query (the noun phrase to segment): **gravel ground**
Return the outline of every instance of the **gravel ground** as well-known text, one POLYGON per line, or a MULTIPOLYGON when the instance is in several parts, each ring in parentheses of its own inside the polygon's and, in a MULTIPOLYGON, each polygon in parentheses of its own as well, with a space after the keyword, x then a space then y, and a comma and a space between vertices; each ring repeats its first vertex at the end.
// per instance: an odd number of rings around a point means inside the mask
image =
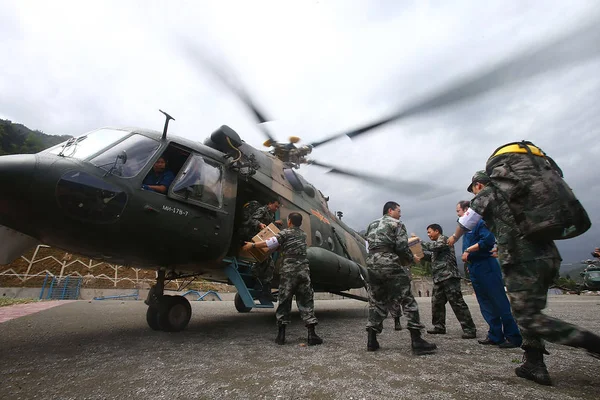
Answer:
MULTIPOLYGON (((391 319, 386 319, 384 332, 380 337, 381 351, 366 352, 366 304, 351 300, 325 300, 316 302, 316 312, 320 322, 317 331, 326 341, 322 346, 306 347, 306 331, 295 308, 292 325, 288 328, 288 344, 278 347, 274 342, 276 331, 273 310, 254 310, 246 315, 238 313, 231 302, 193 302, 193 315, 189 327, 181 333, 154 332, 145 323, 146 308, 142 302, 102 301, 78 301, 0 324, 0 398, 5 399, 124 399, 129 398, 180 399, 226 398, 273 399, 307 398, 312 399, 368 399, 385 398, 428 399, 600 399, 600 361, 589 357, 581 350, 550 344, 547 364, 555 383, 554 387, 544 387, 516 377, 513 370, 521 362, 521 349, 503 350, 480 345, 474 340, 463 340, 458 322, 448 307, 448 335, 425 336, 438 344, 438 354, 418 357, 410 354, 409 331, 393 332, 391 319)), ((600 297, 586 296, 551 296, 546 313, 600 333, 600 297)), ((479 329, 478 338, 485 338, 486 326, 473 296, 465 296, 479 329)), ((418 298, 422 319, 430 327, 431 310, 429 298, 418 298)))

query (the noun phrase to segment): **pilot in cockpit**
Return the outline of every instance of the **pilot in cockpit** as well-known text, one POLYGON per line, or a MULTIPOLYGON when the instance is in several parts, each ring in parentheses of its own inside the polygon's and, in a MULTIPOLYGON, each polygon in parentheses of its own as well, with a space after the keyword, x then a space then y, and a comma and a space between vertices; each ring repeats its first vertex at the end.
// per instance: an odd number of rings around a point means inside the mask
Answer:
POLYGON ((168 161, 165 156, 161 156, 155 163, 152 169, 145 178, 143 182, 142 188, 145 190, 150 190, 164 194, 166 194, 171 184, 174 180, 175 176, 171 171, 167 169, 168 161))

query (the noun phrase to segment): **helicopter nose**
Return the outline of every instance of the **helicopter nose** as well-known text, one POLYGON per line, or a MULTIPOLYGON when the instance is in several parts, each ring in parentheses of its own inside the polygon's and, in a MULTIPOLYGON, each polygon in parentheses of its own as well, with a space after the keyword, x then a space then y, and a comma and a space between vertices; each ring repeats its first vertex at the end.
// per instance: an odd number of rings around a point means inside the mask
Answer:
POLYGON ((0 224, 4 225, 15 217, 24 213, 28 213, 32 197, 31 186, 36 166, 36 155, 9 155, 0 157, 0 224))

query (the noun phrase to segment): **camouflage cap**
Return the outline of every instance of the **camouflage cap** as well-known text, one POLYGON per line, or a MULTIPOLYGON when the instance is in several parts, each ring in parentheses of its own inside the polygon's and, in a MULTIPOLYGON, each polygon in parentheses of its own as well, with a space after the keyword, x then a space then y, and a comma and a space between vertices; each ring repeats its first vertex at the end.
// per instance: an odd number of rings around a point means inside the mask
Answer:
POLYGON ((481 171, 478 171, 473 175, 471 184, 467 187, 467 191, 472 193, 472 187, 473 183, 483 183, 485 184, 490 182, 490 179, 488 175, 484 170, 479 170, 481 171))

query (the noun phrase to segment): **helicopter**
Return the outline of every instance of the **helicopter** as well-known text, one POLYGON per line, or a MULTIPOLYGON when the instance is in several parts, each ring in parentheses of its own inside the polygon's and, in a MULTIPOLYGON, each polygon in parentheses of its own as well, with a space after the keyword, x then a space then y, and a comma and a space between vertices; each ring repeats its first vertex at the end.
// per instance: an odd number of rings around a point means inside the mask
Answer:
MULTIPOLYGON (((580 262, 581 265, 587 265, 579 274, 581 278, 581 283, 577 283, 570 287, 566 287, 555 283, 552 287, 560 289, 569 292, 573 292, 579 295, 584 291, 600 291, 600 260, 587 259, 580 262)), ((593 257, 598 258, 599 256, 597 248, 595 251, 591 253, 593 257)))
POLYGON ((257 298, 251 273, 253 262, 240 257, 239 229, 242 223, 243 205, 250 201, 264 202, 273 197, 281 199, 277 219, 285 219, 292 211, 303 215, 302 229, 307 233, 308 257, 314 290, 334 293, 364 301, 368 299, 348 293, 349 289, 365 287, 366 240, 338 218, 328 207, 328 198, 297 172, 302 165, 309 164, 326 168, 331 173, 353 177, 417 195, 432 189, 428 184, 403 180, 392 180, 343 169, 307 158, 315 148, 342 137, 354 138, 401 119, 446 107, 503 86, 597 56, 600 24, 593 23, 529 52, 523 53, 406 106, 380 120, 304 145, 295 137, 284 143, 277 141, 263 125, 269 120, 245 91, 218 73, 219 68, 210 68, 227 87, 234 91, 255 117, 272 151, 262 151, 246 143, 236 131, 227 125, 217 128, 202 144, 168 132, 169 122, 175 118, 162 110, 166 120, 162 131, 137 128, 100 128, 33 155, 0 156, 0 184, 11 189, 0 191, 0 264, 9 263, 38 242, 70 252, 121 265, 156 270, 158 277, 147 298, 146 322, 153 330, 180 331, 187 326, 191 317, 191 305, 185 297, 165 295, 165 282, 175 279, 202 279, 233 284, 237 290, 234 305, 239 312, 247 312, 254 308, 273 308, 272 301, 257 298), (143 189, 142 182, 160 157, 166 158, 175 178, 165 194, 143 189), (593 52, 588 47, 576 44, 593 43, 593 52))
POLYGON ((592 260, 588 259, 587 261, 582 262, 588 266, 580 273, 583 281, 580 287, 580 290, 600 291, 600 260, 592 260))

